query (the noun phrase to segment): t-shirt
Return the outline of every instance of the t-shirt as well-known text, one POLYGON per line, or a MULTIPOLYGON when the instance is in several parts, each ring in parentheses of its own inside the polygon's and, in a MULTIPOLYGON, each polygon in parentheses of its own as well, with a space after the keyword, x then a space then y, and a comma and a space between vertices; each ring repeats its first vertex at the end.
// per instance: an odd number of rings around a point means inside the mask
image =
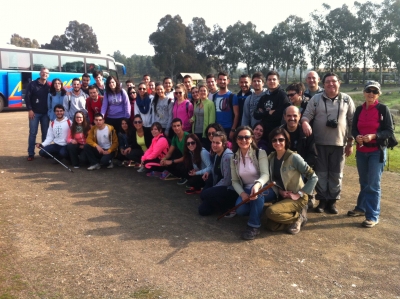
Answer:
POLYGON ((204 119, 204 107, 200 107, 200 105, 196 105, 194 111, 195 118, 194 133, 201 134, 203 133, 204 119))
POLYGON ((147 145, 146 147, 144 135, 141 137, 136 133, 136 138, 138 146, 139 145, 143 151, 144 153, 147 149, 147 145))
POLYGON ((184 132, 183 138, 180 142, 177 135, 176 135, 172 138, 171 145, 179 149, 183 156, 183 154, 185 145, 185 141, 186 137, 189 133, 188 132, 184 132))
POLYGON ((109 131, 108 126, 106 126, 102 129, 97 129, 96 135, 97 139, 97 144, 102 148, 108 150, 111 146, 111 144, 109 138, 109 131))
POLYGON ((234 115, 232 108, 234 106, 238 106, 238 100, 236 95, 233 95, 232 101, 232 105, 229 104, 231 91, 229 91, 222 95, 221 95, 217 93, 214 97, 214 101, 216 109, 216 122, 222 125, 223 128, 231 128, 232 126, 234 115))
POLYGON ((288 132, 290 137, 290 141, 291 145, 290 146, 290 150, 298 152, 297 151, 297 144, 300 136, 300 132, 299 130, 301 129, 299 125, 298 128, 293 132, 286 131, 288 132))
POLYGON ((272 174, 273 179, 278 187, 285 191, 285 189, 281 175, 281 168, 283 160, 283 158, 280 159, 280 160, 275 156, 274 160, 273 175, 272 174))

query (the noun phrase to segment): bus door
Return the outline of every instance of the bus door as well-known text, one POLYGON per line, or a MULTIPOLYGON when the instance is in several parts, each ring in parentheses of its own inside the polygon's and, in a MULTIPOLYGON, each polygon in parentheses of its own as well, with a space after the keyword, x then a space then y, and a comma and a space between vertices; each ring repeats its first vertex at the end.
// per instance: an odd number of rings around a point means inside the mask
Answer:
POLYGON ((21 73, 19 72, 11 72, 7 74, 8 76, 8 89, 7 93, 8 101, 8 107, 12 107, 16 108, 18 107, 22 107, 22 90, 21 73))

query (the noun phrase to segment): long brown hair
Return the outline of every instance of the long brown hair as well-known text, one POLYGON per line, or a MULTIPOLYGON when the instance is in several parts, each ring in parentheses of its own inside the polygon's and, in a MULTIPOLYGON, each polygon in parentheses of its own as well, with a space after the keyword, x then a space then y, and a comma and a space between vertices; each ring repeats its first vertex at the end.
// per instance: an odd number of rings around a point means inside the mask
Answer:
POLYGON ((193 133, 191 133, 186 136, 183 156, 185 165, 187 169, 192 169, 194 163, 199 169, 201 169, 201 161, 202 163, 201 157, 202 145, 197 135, 193 133), (196 147, 192 155, 189 150, 187 145, 187 141, 189 138, 193 139, 196 143, 196 147))
POLYGON ((74 115, 74 116, 72 124, 70 128, 71 132, 71 136, 74 137, 76 133, 76 129, 78 125, 75 118, 78 113, 79 113, 82 115, 83 119, 83 121, 81 126, 83 127, 83 133, 85 137, 86 138, 87 138, 89 130, 90 130, 90 126, 86 118, 86 117, 82 111, 76 111, 74 115))

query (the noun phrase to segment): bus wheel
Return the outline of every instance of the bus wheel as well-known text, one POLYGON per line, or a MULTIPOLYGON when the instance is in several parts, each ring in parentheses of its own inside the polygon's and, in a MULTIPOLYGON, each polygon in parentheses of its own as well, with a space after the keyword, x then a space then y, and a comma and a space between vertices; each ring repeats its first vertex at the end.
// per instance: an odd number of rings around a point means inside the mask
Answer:
POLYGON ((4 99, 0 94, 0 113, 3 109, 4 107, 4 99))

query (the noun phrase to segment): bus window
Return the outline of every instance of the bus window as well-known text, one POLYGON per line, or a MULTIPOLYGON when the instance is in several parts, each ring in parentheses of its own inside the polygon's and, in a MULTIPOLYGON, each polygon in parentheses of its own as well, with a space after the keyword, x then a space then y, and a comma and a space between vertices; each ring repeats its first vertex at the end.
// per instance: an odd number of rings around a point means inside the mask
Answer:
POLYGON ((87 73, 91 73, 96 70, 100 70, 104 71, 108 70, 107 63, 108 62, 104 59, 99 59, 88 57, 86 59, 86 63, 87 73))
POLYGON ((59 72, 59 68, 58 55, 51 55, 39 53, 33 53, 33 70, 36 71, 40 71, 41 68, 44 67, 48 68, 50 72, 59 72))
POLYGON ((2 69, 13 69, 26 70, 30 70, 30 58, 29 53, 6 51, 2 50, 1 53, 1 61, 2 69))
POLYGON ((61 55, 61 71, 64 72, 80 73, 81 74, 85 73, 84 66, 84 58, 82 57, 65 56, 61 55))

